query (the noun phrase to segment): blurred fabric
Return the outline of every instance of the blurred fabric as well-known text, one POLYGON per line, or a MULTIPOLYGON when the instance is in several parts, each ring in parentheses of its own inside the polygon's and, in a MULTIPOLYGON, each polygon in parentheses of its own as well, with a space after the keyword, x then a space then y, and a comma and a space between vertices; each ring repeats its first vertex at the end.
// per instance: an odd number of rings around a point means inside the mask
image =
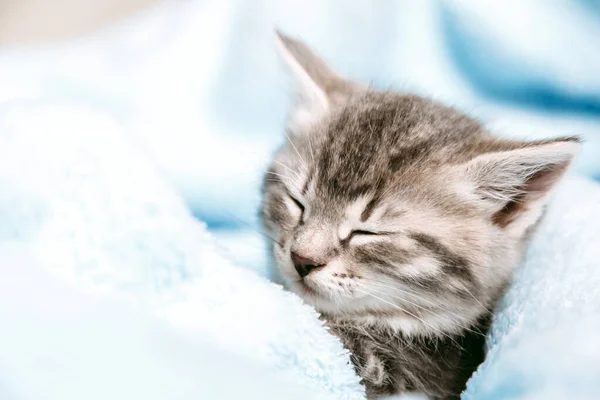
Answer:
POLYGON ((157 1, 155 0, 14 0, 0 0, 0 45, 22 44, 36 42, 47 42, 53 40, 64 39, 91 32, 96 29, 101 28, 121 18, 125 18, 134 12, 157 1))
POLYGON ((79 105, 27 101, 0 109, 0 349, 0 400, 104 400, 295 399, 364 400, 364 390, 340 341, 329 333, 315 310, 296 296, 255 273, 232 262, 220 242, 207 232, 206 225, 192 216, 182 199, 164 179, 142 149, 112 117, 79 105))
POLYGON ((435 0, 418 1, 268 1, 172 1, 162 2, 95 34, 52 44, 6 47, 0 53, 0 101, 36 99, 69 101, 102 110, 118 118, 143 144, 184 196, 195 213, 214 227, 232 227, 255 222, 255 211, 259 202, 258 181, 270 153, 283 141, 282 126, 290 96, 287 77, 275 51, 273 32, 275 26, 306 41, 342 74, 377 86, 416 91, 461 108, 484 121, 492 131, 511 137, 536 138, 578 134, 587 141, 574 171, 600 179, 600 8, 595 1, 475 1, 447 2, 435 0))

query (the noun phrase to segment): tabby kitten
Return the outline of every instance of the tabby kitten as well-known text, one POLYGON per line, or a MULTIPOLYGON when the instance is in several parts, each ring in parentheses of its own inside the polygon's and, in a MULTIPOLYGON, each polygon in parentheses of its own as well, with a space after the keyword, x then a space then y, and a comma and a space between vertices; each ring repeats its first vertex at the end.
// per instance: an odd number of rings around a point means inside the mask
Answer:
POLYGON ((417 95, 377 90, 343 79, 302 43, 278 33, 280 50, 298 85, 298 97, 287 126, 287 141, 275 156, 264 179, 261 211, 265 232, 274 239, 270 247, 282 283, 314 307, 347 348, 371 398, 386 394, 420 392, 434 399, 459 399, 469 377, 484 357, 485 336, 495 304, 503 294, 524 251, 529 235, 541 219, 549 193, 565 172, 580 146, 578 139, 570 137, 528 142, 496 138, 487 133, 481 124, 458 111, 417 95))

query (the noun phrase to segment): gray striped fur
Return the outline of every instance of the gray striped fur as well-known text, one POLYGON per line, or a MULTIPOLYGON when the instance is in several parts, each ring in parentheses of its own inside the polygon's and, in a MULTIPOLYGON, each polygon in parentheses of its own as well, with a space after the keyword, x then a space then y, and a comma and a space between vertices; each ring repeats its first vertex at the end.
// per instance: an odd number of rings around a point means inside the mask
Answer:
POLYGON ((284 285, 318 310, 334 332, 351 351, 357 371, 362 376, 370 396, 418 390, 440 400, 458 398, 474 368, 483 360, 484 336, 497 300, 502 296, 521 257, 533 227, 539 222, 550 192, 568 167, 579 146, 577 138, 559 138, 546 141, 526 142, 494 138, 479 122, 448 106, 415 95, 390 91, 379 91, 342 79, 304 44, 280 34, 279 45, 298 87, 297 105, 291 110, 285 143, 275 155, 264 180, 261 214, 266 234, 272 238, 271 248, 276 272, 284 285), (320 265, 303 278, 296 272, 291 257, 292 251, 320 265))

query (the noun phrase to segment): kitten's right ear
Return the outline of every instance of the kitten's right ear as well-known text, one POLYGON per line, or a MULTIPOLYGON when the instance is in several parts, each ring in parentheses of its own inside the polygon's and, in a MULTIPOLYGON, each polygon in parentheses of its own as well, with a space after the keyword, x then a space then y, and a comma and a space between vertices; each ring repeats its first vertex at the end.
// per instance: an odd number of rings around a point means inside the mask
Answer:
POLYGON ((305 129, 329 111, 331 107, 342 102, 360 87, 342 78, 306 45, 276 30, 276 35, 280 53, 290 70, 296 84, 298 98, 291 116, 293 124, 300 130, 305 129))

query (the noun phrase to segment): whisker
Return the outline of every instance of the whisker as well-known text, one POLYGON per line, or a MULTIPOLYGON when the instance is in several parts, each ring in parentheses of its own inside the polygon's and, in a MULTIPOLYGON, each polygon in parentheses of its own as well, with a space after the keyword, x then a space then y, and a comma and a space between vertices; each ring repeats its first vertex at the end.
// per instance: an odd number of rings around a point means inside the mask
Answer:
POLYGON ((373 294, 369 292, 360 290, 361 289, 356 289, 356 290, 374 298, 383 302, 409 315, 418 320, 440 334, 446 337, 460 348, 463 347, 457 342, 449 335, 432 325, 421 318, 401 307, 382 298, 378 297, 373 294))
POLYGON ((283 179, 289 179, 293 180, 294 179, 288 176, 271 171, 266 171, 265 174, 268 174, 273 175, 279 177, 283 179))
POLYGON ((432 306, 438 307, 449 312, 452 312, 446 308, 441 304, 437 304, 425 298, 419 293, 407 288, 402 287, 402 288, 395 286, 389 285, 384 282, 374 280, 370 279, 362 279, 367 282, 379 285, 382 287, 388 288, 394 290, 400 291, 403 293, 419 298, 419 300, 432 306))
POLYGON ((312 143, 310 138, 310 134, 308 134, 307 137, 310 152, 313 163, 314 165, 315 161, 314 154, 312 143))
POLYGON ((284 133, 289 142, 292 146, 298 155, 304 166, 305 169, 306 167, 306 162, 303 158, 295 145, 287 133, 287 132, 284 131, 284 133))
POLYGON ((491 315, 492 314, 493 314, 492 310, 482 304, 472 293, 462 282, 458 281, 457 281, 468 294, 485 310, 491 315))
MULTIPOLYGON (((432 310, 427 308, 398 296, 395 296, 385 292, 374 289, 371 289, 376 291, 377 293, 386 294, 391 297, 402 301, 417 307, 434 315, 439 316, 432 310)), ((487 336, 482 333, 474 330, 470 328, 470 326, 459 324, 461 323, 454 323, 454 325, 478 335, 485 337, 487 336)), ((455 317, 460 319, 466 322, 470 322, 468 319, 449 310, 440 306, 442 309, 455 317)), ((403 294, 414 295, 412 296, 417 297, 417 295, 407 292, 403 292, 403 294)), ((431 302, 428 303, 434 306, 439 306, 431 302)), ((372 283, 376 282, 367 280, 367 282, 372 283)), ((388 287, 388 288, 396 289, 392 287, 388 287)), ((421 298, 421 300, 426 300, 424 299, 421 298)))
MULTIPOLYGON (((365 281, 372 283, 378 284, 385 287, 395 290, 400 290, 410 295, 417 297, 422 301, 426 302, 430 305, 436 306, 448 312, 452 313, 452 311, 445 307, 441 304, 436 304, 424 298, 418 293, 414 291, 407 288, 401 288, 387 285, 383 282, 378 281, 369 279, 365 279, 365 281)), ((492 314, 492 311, 491 311, 477 300, 471 293, 469 293, 474 299, 477 303, 485 309, 486 313, 492 314)), ((469 291, 466 288, 464 289, 469 291)))
POLYGON ((283 181, 288 180, 300 187, 301 186, 300 182, 292 177, 281 174, 274 172, 270 171, 266 171, 265 174, 273 175, 278 177, 282 179, 283 181))
MULTIPOLYGON (((401 300, 403 301, 419 308, 426 311, 432 311, 432 310, 410 301, 403 298, 391 295, 390 296, 396 299, 401 300)), ((388 293, 378 290, 374 290, 377 292, 386 294, 388 293)), ((367 282, 372 283, 376 283, 376 282, 368 280, 366 280, 367 282)), ((392 288, 391 286, 387 288, 392 288)), ((405 294, 409 294, 411 293, 407 293, 405 294)), ((364 285, 361 286, 365 287, 364 285)), ((395 288, 392 289, 396 290, 395 288)))
POLYGON ((287 165, 283 163, 276 160, 274 160, 272 161, 280 165, 285 168, 289 171, 295 175, 298 180, 301 180, 301 175, 297 172, 295 171, 287 165))

